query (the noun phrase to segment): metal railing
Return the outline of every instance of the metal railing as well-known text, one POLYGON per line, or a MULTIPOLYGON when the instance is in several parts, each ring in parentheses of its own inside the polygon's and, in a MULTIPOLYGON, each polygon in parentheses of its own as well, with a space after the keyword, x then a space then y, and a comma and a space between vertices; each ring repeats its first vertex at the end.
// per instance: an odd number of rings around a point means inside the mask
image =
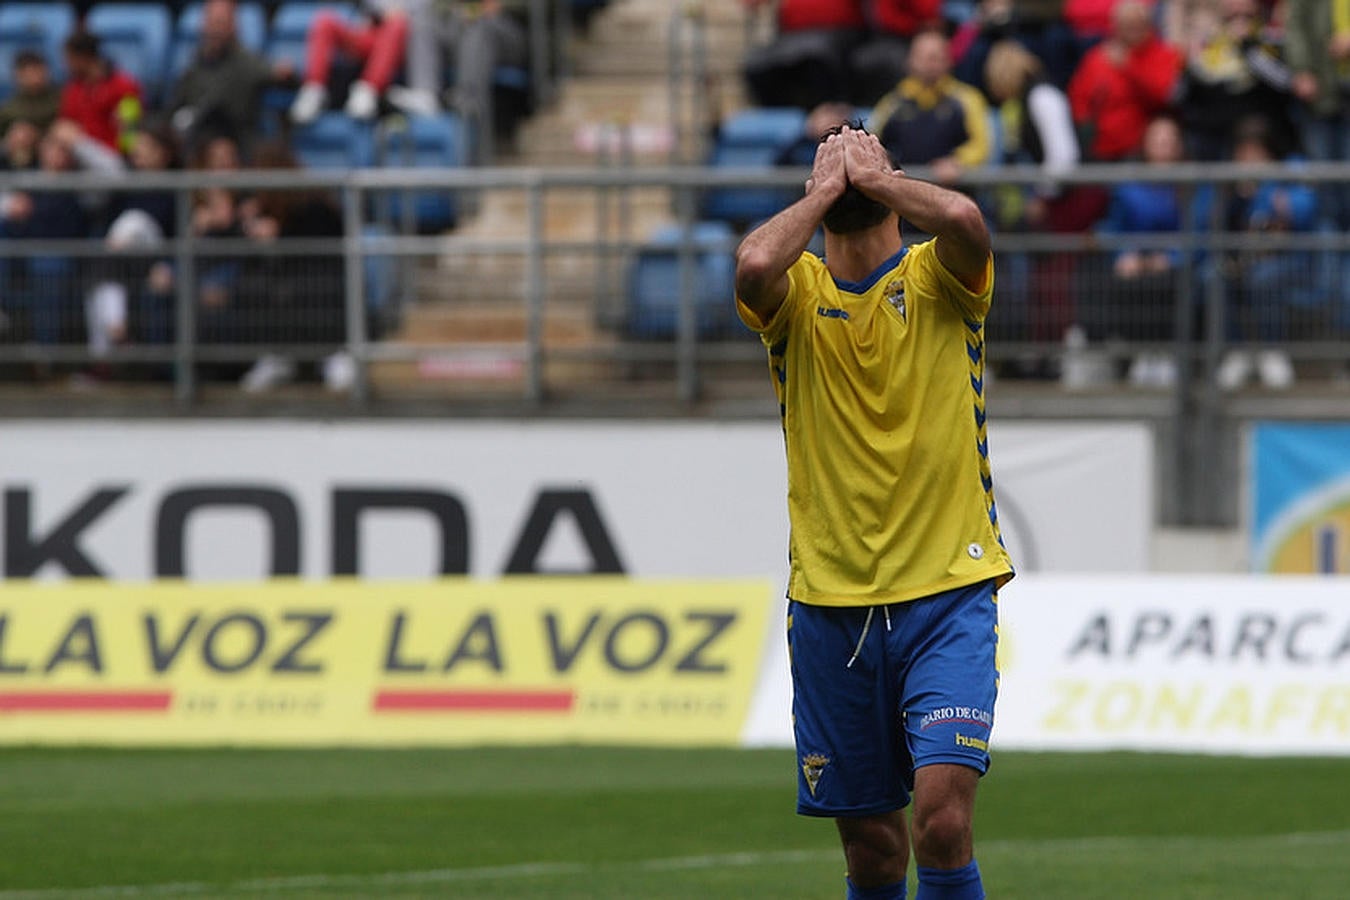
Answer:
MULTIPOLYGON (((355 365, 347 396, 352 412, 417 395, 470 408, 486 401, 519 411, 617 409, 630 412, 772 414, 761 347, 731 313, 730 262, 740 228, 706 232, 697 217, 710 191, 768 191, 786 204, 799 194, 804 172, 673 167, 631 169, 621 155, 603 169, 378 169, 344 172, 171 173, 127 176, 10 174, 0 177, 0 193, 67 192, 84 197, 154 189, 175 193, 179 222, 190 222, 195 192, 207 187, 254 191, 312 189, 334 196, 343 222, 343 239, 258 241, 180 235, 155 246, 110 251, 103 240, 0 240, 0 306, 11 329, 0 335, 0 368, 60 363, 157 366, 161 384, 186 409, 201 399, 210 366, 243 366, 271 351, 314 363, 341 349, 355 365), (86 320, 85 300, 91 283, 160 260, 173 270, 173 292, 159 312, 157 341, 135 333, 106 351, 97 351, 74 329, 35 327, 30 315, 43 301, 43 265, 28 276, 24 304, 11 289, 15 270, 49 259, 64 260, 64 310, 86 320), (471 226, 431 235, 402 233, 397 219, 375 228, 390 196, 463 198, 492 192, 517 196, 518 224, 492 233, 471 226), (252 312, 213 332, 222 312, 202 300, 211 273, 229 265, 252 267, 252 312), (630 200, 643 191, 664 196, 670 233, 654 242, 630 200), (283 317, 267 304, 286 285, 295 294, 283 317), (594 198, 559 210, 565 197, 594 198)), ((1166 458, 1187 492, 1167 521, 1224 519, 1209 496, 1223 492, 1204 456, 1230 428, 1234 409, 1278 414, 1277 399, 1298 415, 1333 416, 1350 408, 1334 379, 1350 361, 1350 235, 1330 228, 1304 233, 1231 233, 1192 218, 1179 231, 1148 234, 997 232, 997 297, 989 325, 989 355, 1011 414, 1148 415, 1168 434, 1166 458), (1215 376, 1233 349, 1281 351, 1301 369, 1300 392, 1226 394, 1215 376), (1112 271, 1113 257, 1125 248, 1166 252, 1177 261, 1166 277, 1124 286, 1112 271), (1099 381, 1084 386, 1045 381, 1075 350, 1063 341, 1069 324, 1084 327, 1099 381), (1144 352, 1169 361, 1169 381, 1135 386, 1125 378, 1125 366, 1144 352), (1326 402, 1308 406, 1314 385, 1326 388, 1326 402)), ((1061 178, 1062 185, 1110 185, 1141 180, 1212 193, 1213 210, 1242 182, 1270 180, 1328 186, 1350 181, 1350 165, 1299 166, 1086 166, 1061 178)), ((1012 186, 1035 187, 1044 175, 1032 166, 971 171, 960 187, 981 198, 1012 186)))
MULTIPOLYGON (((710 253, 732 254, 740 229, 710 246, 693 236, 701 197, 712 191, 778 190, 785 204, 798 194, 803 172, 678 167, 633 169, 622 152, 602 169, 529 170, 515 169, 386 169, 339 172, 172 173, 122 176, 21 174, 0 176, 0 192, 69 192, 77 195, 171 190, 177 197, 179 222, 191 219, 193 192, 209 186, 234 190, 309 189, 330 192, 340 205, 346 238, 339 245, 318 239, 261 244, 250 240, 180 236, 155 247, 120 251, 127 258, 171 258, 177 266, 177 323, 191 324, 194 311, 192 270, 206 260, 246 256, 343 257, 346 321, 355 324, 363 304, 362 263, 371 259, 515 254, 527 260, 522 300, 528 317, 541 318, 551 295, 547 277, 531 261, 570 256, 630 264, 647 247, 644 234, 635 234, 629 194, 638 188, 669 190, 669 221, 685 224, 684 239, 670 248, 687 269, 710 253), (406 209, 384 234, 370 230, 385 197, 441 194, 460 197, 490 191, 515 191, 527 198, 518 232, 494 238, 399 233, 409 223, 406 209), (545 227, 547 204, 560 194, 581 192, 624 200, 616 223, 610 202, 595 203, 594 239, 552 238, 545 227)), ((1231 233, 1194 221, 1179 231, 1135 234, 995 232, 995 250, 1000 263, 1018 261, 1022 268, 1000 266, 1000 291, 991 330, 999 335, 999 355, 1062 351, 1063 327, 1056 334, 1024 317, 1044 285, 1026 273, 1027 265, 1050 257, 1075 259, 1078 271, 1069 290, 1088 319, 1069 319, 1101 330, 1105 351, 1123 356, 1137 346, 1164 344, 1195 360, 1212 359, 1233 342, 1280 345, 1298 357, 1341 359, 1349 352, 1338 313, 1345 291, 1338 264, 1350 247, 1350 236, 1329 228, 1307 233, 1231 233), (1283 258, 1296 281, 1302 267, 1321 267, 1320 280, 1306 278, 1303 293, 1322 291, 1324 319, 1305 315, 1301 325, 1276 322, 1264 332, 1232 332, 1231 270, 1256 256, 1283 258), (1104 306, 1101 294, 1111 291, 1110 256, 1124 249, 1167 251, 1177 257, 1172 288, 1154 294, 1138 317, 1166 320, 1171 327, 1130 326, 1128 311, 1104 306), (1195 322, 1203 322, 1206 334, 1193 333, 1195 322)), ((1086 167, 1061 179, 1066 184, 1106 185, 1141 180, 1192 189, 1203 185, 1218 192, 1213 207, 1222 207, 1223 191, 1239 181, 1273 179, 1318 184, 1350 177, 1350 168, 1335 165, 1249 169, 1182 165, 1163 169, 1132 166, 1086 167)), ((102 240, 0 240, 0 261, 53 256, 105 261, 110 251, 102 240)), ((972 171, 962 186, 979 196, 986 190, 1039 183, 1039 170, 1013 167, 972 171)), ((693 317, 673 337, 686 364, 679 376, 685 398, 694 400, 700 331, 693 317)), ((192 328, 177 328, 176 357, 224 356, 229 350, 194 348, 192 328)), ((361 361, 385 355, 359 333, 347 335, 348 348, 361 361)), ((22 355, 79 358, 78 346, 22 349, 22 355)), ((128 345, 118 352, 150 360, 163 355, 162 348, 128 345)), ((522 348, 535 370, 548 349, 533 339, 522 348)), ((681 310, 697 308, 697 278, 685 285, 681 310)), ((0 345, 0 358, 13 358, 19 350, 12 343, 0 345)), ((618 282, 612 274, 595 280, 597 292, 618 282)), ((531 393, 542 396, 542 384, 531 378, 531 393)), ((623 298, 596 296, 601 307, 623 298)), ((652 344, 647 355, 661 356, 662 345, 652 344)), ((1317 296, 1308 296, 1301 305, 1316 306, 1317 296)), ((190 399, 190 384, 179 393, 190 399)))

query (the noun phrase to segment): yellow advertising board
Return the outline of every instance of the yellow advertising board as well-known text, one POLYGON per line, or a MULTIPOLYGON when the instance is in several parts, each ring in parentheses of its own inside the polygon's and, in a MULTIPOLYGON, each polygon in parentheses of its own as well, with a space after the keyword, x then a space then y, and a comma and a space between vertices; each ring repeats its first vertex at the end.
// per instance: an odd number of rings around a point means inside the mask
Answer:
POLYGON ((245 585, 70 583, 60 585, 10 582, 0 588, 0 743, 325 745, 534 743, 735 744, 739 739, 761 665, 771 590, 767 582, 524 577, 491 581, 456 579, 419 583, 287 581, 245 585))

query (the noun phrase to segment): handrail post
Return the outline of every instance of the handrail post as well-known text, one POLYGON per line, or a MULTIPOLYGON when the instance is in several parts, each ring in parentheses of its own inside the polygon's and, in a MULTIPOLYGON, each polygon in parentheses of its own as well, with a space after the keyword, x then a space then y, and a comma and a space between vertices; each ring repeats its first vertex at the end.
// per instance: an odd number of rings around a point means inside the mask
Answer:
MULTIPOLYGON (((596 260, 595 279, 595 294, 597 301, 607 303, 603 310, 607 321, 611 310, 607 302, 613 295, 608 292, 611 285, 611 260, 607 250, 610 244, 612 188, 602 183, 594 188, 596 210, 594 251, 596 260)), ((598 171, 604 171, 612 166, 610 139, 619 127, 614 119, 608 119, 599 124, 595 155, 598 171)))
MULTIPOLYGON (((1204 524, 1215 520, 1218 499, 1229 494, 1227 479, 1222 467, 1214 465, 1211 456, 1220 432, 1219 408, 1222 401, 1217 375, 1224 349, 1228 327, 1227 320, 1228 275, 1224 263, 1224 249, 1213 253, 1213 272, 1207 283, 1204 297, 1206 330, 1204 359, 1195 412, 1182 426, 1189 431, 1192 449, 1191 468, 1180 474, 1190 491, 1188 499, 1189 524, 1204 524)), ((1231 186, 1215 184, 1215 199, 1211 209, 1210 234, 1222 234, 1222 211, 1227 208, 1231 186)))
POLYGON ((529 184, 529 209, 526 284, 526 344, 527 356, 526 399, 536 404, 542 402, 544 394, 543 352, 544 320, 545 185, 542 177, 534 177, 529 184))
POLYGON ((364 253, 362 227, 362 192, 360 188, 349 183, 342 188, 344 277, 344 306, 346 318, 347 351, 351 354, 354 370, 354 378, 351 390, 351 399, 356 405, 364 406, 369 398, 368 363, 369 352, 366 322, 364 272, 364 253))
MULTIPOLYGON (((527 11, 530 66, 534 74, 534 84, 530 86, 536 106, 541 106, 550 99, 553 86, 550 45, 549 10, 545 0, 530 0, 527 11)), ((483 126, 490 130, 494 125, 489 121, 483 126)))
POLYGON ((190 225, 192 218, 191 189, 179 186, 174 192, 175 212, 179 230, 175 251, 175 328, 174 390, 175 402, 184 406, 191 404, 196 394, 195 354, 197 335, 194 241, 190 225))
MULTIPOLYGON (((1173 338, 1171 351, 1177 367, 1177 380, 1172 389, 1169 426, 1159 450, 1168 456, 1175 477, 1190 483, 1197 478, 1197 456, 1194 429, 1190 424, 1196 411, 1197 402, 1204 403, 1196 394, 1202 393, 1206 376, 1205 367, 1200 365, 1200 386, 1197 391, 1195 350, 1192 332, 1195 308, 1194 280, 1196 276, 1195 257, 1198 236, 1193 215, 1182 222, 1185 234, 1182 244, 1180 279, 1173 297, 1173 338)), ((1194 506, 1191 498, 1165 491, 1154 501, 1159 505, 1171 505, 1166 509, 1158 509, 1161 521, 1187 521, 1194 506)), ((1184 185, 1180 190, 1183 208, 1189 209, 1195 192, 1184 185)))
POLYGON ((678 251, 679 273, 678 297, 679 301, 676 339, 677 385, 679 400, 690 404, 697 399, 699 391, 697 363, 698 322, 695 293, 696 285, 695 268, 697 261, 694 233, 692 190, 687 186, 680 186, 678 197, 679 215, 681 231, 678 251))
POLYGON ((684 59, 680 51, 681 27, 681 17, 678 10, 672 13, 667 36, 667 62, 668 78, 667 83, 668 125, 671 137, 671 144, 667 159, 668 165, 676 165, 683 162, 683 123, 682 119, 683 103, 682 87, 684 59))

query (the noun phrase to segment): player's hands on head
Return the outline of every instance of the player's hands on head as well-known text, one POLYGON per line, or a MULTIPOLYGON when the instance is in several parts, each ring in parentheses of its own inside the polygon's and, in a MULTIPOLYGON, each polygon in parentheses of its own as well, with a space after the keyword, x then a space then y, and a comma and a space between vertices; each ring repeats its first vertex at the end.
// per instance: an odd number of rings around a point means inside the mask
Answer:
POLYGON ((863 131, 846 128, 843 132, 846 175, 849 183, 855 186, 865 195, 872 196, 873 185, 894 176, 897 172, 892 165, 889 155, 877 136, 863 131))
POLYGON ((846 127, 842 133, 829 136, 818 145, 811 174, 806 183, 805 190, 808 195, 822 191, 828 196, 835 198, 843 195, 848 183, 845 164, 844 135, 849 131, 846 127))

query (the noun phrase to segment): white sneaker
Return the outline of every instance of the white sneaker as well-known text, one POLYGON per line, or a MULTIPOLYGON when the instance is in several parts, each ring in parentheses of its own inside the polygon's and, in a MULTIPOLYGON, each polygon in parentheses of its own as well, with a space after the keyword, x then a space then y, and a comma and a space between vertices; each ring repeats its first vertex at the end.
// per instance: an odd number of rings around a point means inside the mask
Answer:
POLYGON ((346 393, 350 391, 355 383, 357 374, 356 361, 350 353, 344 350, 335 352, 323 361, 323 377, 327 390, 334 393, 346 393))
POLYGON ((1150 387, 1155 383, 1156 354, 1149 352, 1144 352, 1139 354, 1133 359, 1129 368, 1127 377, 1130 384, 1136 387, 1150 387))
POLYGON ((1231 350, 1225 355, 1218 368, 1215 375, 1215 382, 1222 391, 1233 391, 1242 387, 1250 377, 1253 365, 1253 360, 1248 352, 1240 350, 1231 350))
POLYGON ((266 354, 257 360, 241 379, 240 388, 246 393, 254 394, 264 392, 294 379, 296 374, 296 363, 289 358, 274 354, 266 354))
POLYGON ((351 117, 358 120, 367 120, 373 118, 378 110, 379 96, 374 87, 366 81, 359 80, 354 83, 350 89, 345 109, 347 114, 351 117))
POLYGON ((1091 386, 1093 379, 1092 367, 1088 354, 1088 341, 1086 330, 1075 323, 1067 328, 1063 340, 1065 349, 1061 369, 1061 383, 1064 388, 1070 390, 1080 390, 1091 386))
POLYGON ((321 83, 306 82, 300 88, 290 110, 290 119, 297 124, 304 125, 313 122, 326 107, 328 98, 327 88, 321 83))
POLYGON ((1179 367, 1175 356, 1170 353, 1160 353, 1155 362, 1152 385, 1161 388, 1170 388, 1175 386, 1179 378, 1179 367))
POLYGON ((413 89, 398 85, 391 85, 386 91, 386 96, 391 104, 406 113, 418 115, 431 116, 440 112, 440 108, 435 96, 429 91, 413 89))
POLYGON ((1284 390, 1292 386, 1295 380, 1295 372, 1291 361, 1288 355, 1282 351, 1269 350, 1260 352, 1257 361, 1258 373, 1262 384, 1269 389, 1284 390))

